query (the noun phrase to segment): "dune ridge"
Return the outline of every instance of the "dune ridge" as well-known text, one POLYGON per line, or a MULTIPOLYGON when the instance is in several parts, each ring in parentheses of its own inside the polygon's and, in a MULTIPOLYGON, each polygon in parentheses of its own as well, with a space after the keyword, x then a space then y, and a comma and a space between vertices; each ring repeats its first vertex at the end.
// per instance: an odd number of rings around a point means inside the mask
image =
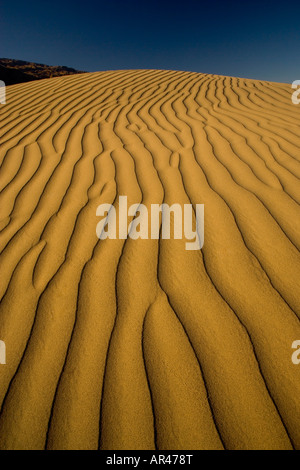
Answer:
POLYGON ((60 77, 7 87, 7 104, 1 107, 0 188, 0 337, 7 347, 7 364, 0 367, 0 449, 300 449, 300 368, 291 363, 291 344, 300 337, 300 209, 300 108, 292 104, 289 85, 196 73, 152 70, 125 70, 60 77), (202 251, 185 251, 185 240, 98 240, 96 209, 102 203, 117 203, 119 195, 128 195, 128 204, 179 203, 205 204, 205 243, 202 251))

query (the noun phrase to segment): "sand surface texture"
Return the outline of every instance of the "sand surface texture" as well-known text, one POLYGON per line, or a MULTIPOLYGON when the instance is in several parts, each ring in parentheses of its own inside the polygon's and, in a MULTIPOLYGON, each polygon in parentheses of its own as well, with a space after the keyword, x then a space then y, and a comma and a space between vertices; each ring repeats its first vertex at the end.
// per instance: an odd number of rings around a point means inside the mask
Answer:
POLYGON ((85 74, 51 79, 7 87, 7 105, 1 105, 0 198, 0 337, 7 347, 7 365, 0 365, 0 449, 283 449, 300 448, 300 366, 293 365, 291 344, 300 338, 300 183, 300 108, 292 104, 289 85, 185 72, 132 70, 85 74), (205 244, 201 251, 185 251, 185 240, 98 239, 96 209, 102 203, 118 204, 119 195, 127 195, 129 203, 205 204, 205 244))

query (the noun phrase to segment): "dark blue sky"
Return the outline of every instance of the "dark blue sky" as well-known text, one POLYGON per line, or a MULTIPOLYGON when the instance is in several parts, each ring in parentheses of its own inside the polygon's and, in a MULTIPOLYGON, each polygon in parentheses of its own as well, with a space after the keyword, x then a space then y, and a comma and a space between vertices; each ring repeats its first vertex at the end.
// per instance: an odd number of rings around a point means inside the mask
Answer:
POLYGON ((276 81, 291 82, 300 78, 300 1, 244 1, 160 0, 99 0, 65 1, 61 0, 19 1, 1 1, 0 12, 0 56, 55 65, 67 65, 81 70, 92 71, 119 69, 162 69, 183 70, 276 81))

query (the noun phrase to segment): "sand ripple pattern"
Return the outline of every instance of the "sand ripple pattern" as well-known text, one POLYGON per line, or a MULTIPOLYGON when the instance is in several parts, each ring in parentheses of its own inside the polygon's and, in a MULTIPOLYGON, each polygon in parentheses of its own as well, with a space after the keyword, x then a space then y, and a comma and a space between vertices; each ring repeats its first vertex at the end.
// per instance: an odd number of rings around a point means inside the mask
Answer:
POLYGON ((291 103, 291 88, 287 85, 195 73, 151 70, 126 70, 63 77, 7 87, 7 104, 1 107, 0 190, 0 338, 7 346, 7 365, 0 365, 0 449, 300 449, 300 368, 291 363, 291 343, 300 338, 300 126, 300 108, 291 103), (185 251, 185 240, 98 240, 96 236, 96 207, 103 203, 117 203, 119 195, 128 195, 128 203, 205 203, 205 243, 202 251, 185 251))

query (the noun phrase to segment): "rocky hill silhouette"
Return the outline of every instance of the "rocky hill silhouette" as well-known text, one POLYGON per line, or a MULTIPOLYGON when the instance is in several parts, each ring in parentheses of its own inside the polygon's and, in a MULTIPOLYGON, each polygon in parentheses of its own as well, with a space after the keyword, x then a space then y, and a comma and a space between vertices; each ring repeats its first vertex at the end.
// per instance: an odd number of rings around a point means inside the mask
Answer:
POLYGON ((36 80, 74 74, 83 73, 83 72, 69 67, 63 66, 51 66, 37 63, 5 58, 0 58, 0 80, 2 80, 8 85, 26 82, 36 80))

